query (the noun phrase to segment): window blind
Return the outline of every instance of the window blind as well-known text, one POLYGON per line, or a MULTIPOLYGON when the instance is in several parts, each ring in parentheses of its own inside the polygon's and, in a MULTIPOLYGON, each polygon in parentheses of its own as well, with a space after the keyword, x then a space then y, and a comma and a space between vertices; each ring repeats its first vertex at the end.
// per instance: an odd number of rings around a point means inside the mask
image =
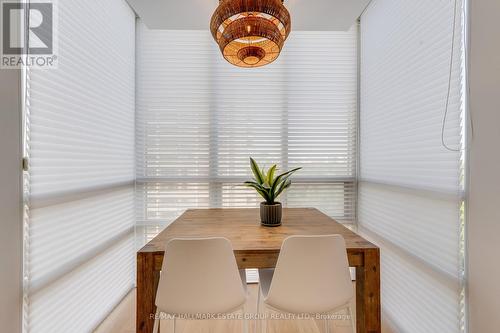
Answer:
POLYGON ((57 2, 58 28, 55 36, 58 40, 58 69, 28 68, 26 72, 26 106, 27 120, 26 137, 29 171, 26 175, 25 254, 25 332, 91 332, 134 285, 134 228, 135 222, 134 197, 135 161, 134 155, 135 63, 135 15, 123 0, 85 1, 66 0, 57 2))
POLYGON ((138 220, 146 224, 169 223, 186 208, 202 207, 257 207, 260 201, 254 191, 240 185, 250 178, 249 155, 268 168, 276 162, 283 171, 299 166, 304 167, 293 178, 294 185, 280 199, 286 206, 314 206, 343 222, 353 222, 355 213, 356 142, 357 132, 357 26, 346 32, 292 32, 279 59, 271 65, 249 70, 235 67, 225 62, 208 31, 181 31, 149 30, 139 21, 137 29, 137 182, 138 220))
POLYGON ((464 114, 464 93, 462 1, 445 1, 373 0, 361 17, 360 166, 359 203, 359 228, 381 247, 382 301, 383 319, 389 332, 464 332, 463 253, 463 230, 464 114), (442 124, 445 111, 449 82, 451 82, 447 115, 443 132, 442 124), (453 56, 451 60, 453 34, 455 34, 453 56))

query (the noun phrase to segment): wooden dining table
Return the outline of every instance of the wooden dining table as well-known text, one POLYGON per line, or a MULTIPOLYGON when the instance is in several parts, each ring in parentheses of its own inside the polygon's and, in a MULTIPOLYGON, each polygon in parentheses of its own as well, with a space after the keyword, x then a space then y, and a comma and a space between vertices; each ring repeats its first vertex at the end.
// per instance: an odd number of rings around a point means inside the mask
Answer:
POLYGON ((192 237, 225 237, 231 241, 239 268, 271 268, 275 267, 282 243, 285 238, 292 235, 316 235, 339 234, 343 236, 346 243, 349 265, 356 268, 356 317, 357 333, 381 333, 380 278, 380 257, 379 248, 351 230, 314 208, 284 208, 281 227, 265 227, 260 225, 259 209, 218 208, 214 209, 191 209, 186 211, 137 252, 137 274, 136 333, 152 333, 155 310, 155 297, 166 244, 170 239, 192 237))

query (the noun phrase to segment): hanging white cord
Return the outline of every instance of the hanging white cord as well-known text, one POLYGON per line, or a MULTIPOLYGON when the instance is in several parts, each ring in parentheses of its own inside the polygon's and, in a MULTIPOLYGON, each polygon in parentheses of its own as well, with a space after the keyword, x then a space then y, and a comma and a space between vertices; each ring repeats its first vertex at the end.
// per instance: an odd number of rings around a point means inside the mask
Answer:
POLYGON ((453 65, 455 42, 456 19, 457 15, 457 4, 458 0, 454 0, 454 11, 452 31, 451 51, 450 58, 449 71, 448 84, 445 110, 442 123, 441 137, 441 141, 444 148, 450 151, 457 152, 461 151, 461 149, 457 149, 451 148, 446 144, 444 136, 447 116, 449 106, 449 102, 451 90, 451 85, 453 65))

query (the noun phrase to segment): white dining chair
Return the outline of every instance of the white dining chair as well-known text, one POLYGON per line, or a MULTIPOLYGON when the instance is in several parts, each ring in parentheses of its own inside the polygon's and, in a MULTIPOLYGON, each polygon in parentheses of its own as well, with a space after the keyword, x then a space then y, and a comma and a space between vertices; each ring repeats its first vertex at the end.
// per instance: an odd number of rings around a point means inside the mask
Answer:
MULTIPOLYGON (((350 303, 354 296, 354 290, 350 274, 345 243, 343 237, 339 235, 322 235, 320 236, 292 236, 285 239, 282 245, 275 269, 259 269, 260 288, 258 299, 258 304, 262 293, 264 308, 283 313, 309 315, 324 315, 324 332, 330 332, 328 316, 346 308, 354 331, 356 330, 350 303)), ((267 332, 267 315, 260 322, 263 327, 262 331, 267 332)))
POLYGON ((228 239, 222 238, 204 238, 202 239, 173 239, 167 243, 155 303, 157 307, 153 333, 157 333, 159 328, 159 317, 161 313, 169 315, 171 319, 174 333, 176 324, 176 317, 180 316, 196 318, 197 315, 210 315, 229 314, 242 311, 243 331, 247 333, 248 329, 247 322, 245 318, 244 307, 246 300, 246 282, 238 270, 232 247, 228 239))

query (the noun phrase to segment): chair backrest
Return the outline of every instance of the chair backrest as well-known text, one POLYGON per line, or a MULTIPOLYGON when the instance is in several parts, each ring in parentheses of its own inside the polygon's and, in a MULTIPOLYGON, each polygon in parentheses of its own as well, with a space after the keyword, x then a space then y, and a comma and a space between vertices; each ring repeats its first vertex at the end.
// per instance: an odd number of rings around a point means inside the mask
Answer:
POLYGON ((345 242, 341 235, 322 235, 320 236, 293 236, 286 238, 283 242, 268 294, 265 300, 266 304, 281 310, 293 313, 328 313, 346 304, 354 295, 353 286, 350 275, 345 242))
POLYGON ((156 299, 156 305, 161 311, 171 314, 214 314, 231 312, 243 305, 246 299, 246 295, 238 269, 231 244, 226 238, 204 238, 202 239, 173 239, 167 243, 156 299))

